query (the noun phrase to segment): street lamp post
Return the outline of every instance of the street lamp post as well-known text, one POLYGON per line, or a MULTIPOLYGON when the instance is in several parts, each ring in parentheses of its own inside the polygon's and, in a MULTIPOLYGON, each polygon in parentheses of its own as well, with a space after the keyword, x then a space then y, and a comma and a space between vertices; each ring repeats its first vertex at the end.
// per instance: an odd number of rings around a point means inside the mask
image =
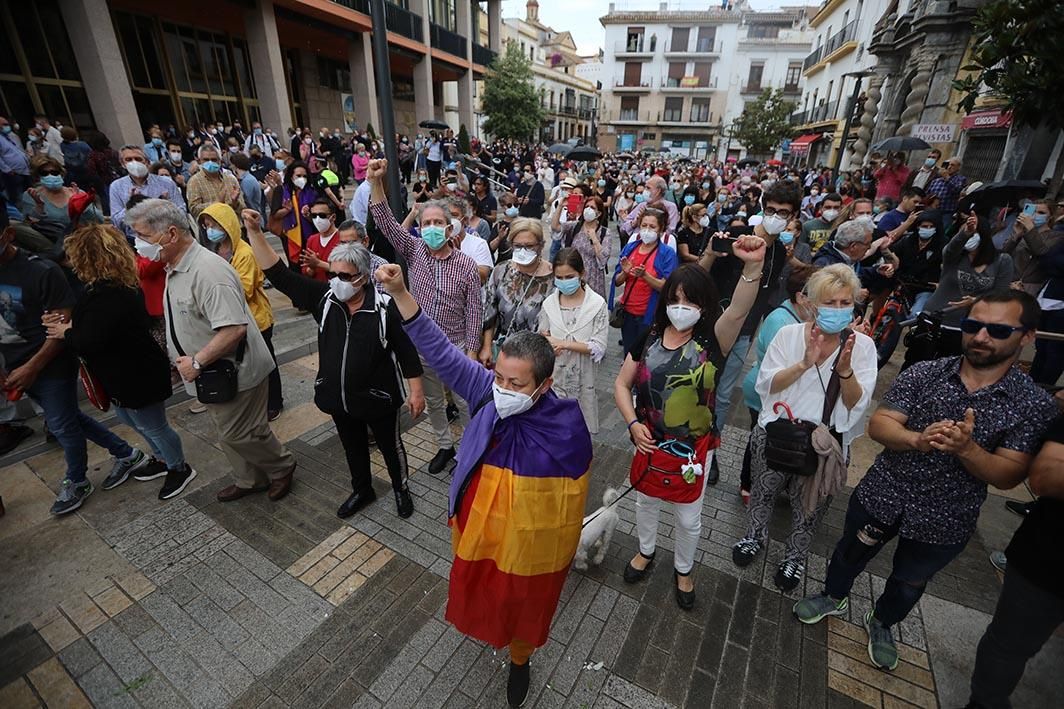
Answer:
POLYGON ((862 70, 845 74, 843 76, 855 76, 855 82, 854 90, 847 104, 847 114, 838 150, 836 154, 833 169, 833 179, 838 180, 841 165, 853 120, 853 114, 859 98, 863 78, 874 73, 872 70, 862 70))
POLYGON ((386 172, 388 182, 389 204, 394 214, 398 217, 405 212, 400 186, 393 102, 393 95, 387 39, 387 34, 384 0, 370 0, 370 5, 372 24, 372 44, 375 76, 380 108, 382 139, 389 168, 386 172))

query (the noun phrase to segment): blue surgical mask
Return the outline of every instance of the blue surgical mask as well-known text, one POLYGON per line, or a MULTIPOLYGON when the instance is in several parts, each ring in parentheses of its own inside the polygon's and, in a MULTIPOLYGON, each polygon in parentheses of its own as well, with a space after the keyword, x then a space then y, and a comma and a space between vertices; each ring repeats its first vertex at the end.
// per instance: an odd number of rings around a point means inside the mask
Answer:
POLYGON ((260 128, 254 128, 252 133, 256 136, 262 135, 262 129, 260 128))
POLYGON ((725 194, 722 194, 718 195, 717 200, 722 203, 726 202, 728 198, 729 197, 725 194))
POLYGON ((779 233, 778 239, 784 246, 791 244, 793 241, 795 236, 793 232, 784 231, 779 233))
POLYGON ((1048 215, 1040 214, 1035 214, 1032 218, 1033 225, 1036 227, 1042 227, 1047 223, 1048 219, 1048 215))
POLYGON ((221 167, 219 162, 209 160, 202 163, 201 166, 204 171, 214 174, 219 172, 221 167))
POLYGON ((710 183, 708 182, 704 182, 701 185, 703 190, 704 189, 709 189, 710 185, 710 183))
POLYGON ((602 187, 606 186, 606 181, 603 179, 601 179, 597 181, 597 186, 602 187))
POLYGON ((686 205, 690 205, 694 203, 695 201, 695 196, 693 195, 685 195, 683 199, 683 200, 686 205))
POLYGON ((580 288, 581 284, 579 277, 561 278, 555 277, 555 286, 563 295, 570 295, 576 292, 580 288))
POLYGON ((515 206, 511 206, 505 209, 505 214, 507 217, 512 218, 517 217, 519 213, 519 209, 515 206))
POLYGON ((646 195, 642 193, 637 193, 634 199, 636 203, 641 203, 646 201, 646 195))
POLYGON ((40 183, 45 189, 52 190, 60 190, 63 186, 63 177, 59 175, 43 175, 40 179, 40 183))
POLYGON ((825 333, 830 334, 835 334, 840 332, 848 326, 852 321, 854 312, 852 307, 837 308, 824 306, 818 306, 817 310, 816 323, 819 328, 825 333))
POLYGON ((438 250, 446 243, 446 234, 445 227, 434 225, 421 227, 421 237, 428 247, 433 250, 438 250))
POLYGON ((151 139, 151 143, 156 146, 162 146, 164 141, 160 138, 156 137, 151 139))
POLYGON ((927 167, 934 167, 937 162, 938 161, 934 158, 929 157, 925 159, 924 164, 927 167))
POLYGON ((285 170, 285 163, 283 159, 277 158, 275 161, 275 166, 276 170, 281 171, 285 170))
POLYGON ((9 125, 5 125, 2 127, 0 127, 0 133, 4 134, 8 134, 12 132, 12 127, 9 125))
POLYGON ((927 227, 925 228, 919 228, 917 232, 919 239, 924 240, 928 240, 934 237, 936 230, 934 227, 927 227))
POLYGON ((223 229, 212 227, 206 227, 206 237, 213 243, 217 243, 226 237, 227 233, 223 229))

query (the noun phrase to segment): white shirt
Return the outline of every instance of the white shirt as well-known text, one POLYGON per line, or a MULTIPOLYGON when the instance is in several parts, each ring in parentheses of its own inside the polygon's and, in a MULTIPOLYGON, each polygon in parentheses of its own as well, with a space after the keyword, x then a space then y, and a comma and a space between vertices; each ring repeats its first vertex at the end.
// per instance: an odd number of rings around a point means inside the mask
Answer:
POLYGON ((441 150, 441 145, 439 141, 431 141, 428 145, 428 150, 427 159, 431 161, 438 162, 442 161, 441 150))
POLYGON ((371 193, 371 185, 368 180, 364 180, 357 188, 350 204, 350 208, 351 218, 365 226, 368 215, 369 201, 371 193))
POLYGON ((494 264, 491 251, 489 244, 475 233, 469 233, 467 232, 462 240, 461 251, 472 258, 479 267, 485 267, 492 268, 494 264))
MULTIPOLYGON (((770 393, 771 383, 776 374, 802 360, 805 353, 806 323, 796 323, 782 327, 771 342, 762 361, 755 388, 761 398, 762 406, 758 421, 760 427, 787 415, 784 411, 777 413, 772 410, 776 402, 784 402, 789 406, 794 418, 819 423, 823 412, 825 392, 838 351, 837 347, 820 366, 808 369, 793 383, 782 391, 770 393)), ((842 436, 846 446, 863 432, 863 418, 868 409, 877 378, 877 354, 873 339, 858 332, 851 359, 854 375, 862 389, 861 397, 853 409, 847 409, 840 394, 829 422, 842 436)))

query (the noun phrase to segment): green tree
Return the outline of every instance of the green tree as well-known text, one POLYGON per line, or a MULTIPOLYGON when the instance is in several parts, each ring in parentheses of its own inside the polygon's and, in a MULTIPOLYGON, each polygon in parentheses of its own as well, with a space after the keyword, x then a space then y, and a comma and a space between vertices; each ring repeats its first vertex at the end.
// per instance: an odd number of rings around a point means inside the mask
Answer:
MULTIPOLYGON (((1057 0, 996 0, 980 8, 973 20, 971 63, 961 68, 972 73, 955 81, 952 86, 963 94, 959 108, 969 113, 976 105, 978 99, 988 93, 1001 98, 1012 112, 1014 124, 1033 128, 1045 124, 1056 130, 1064 129, 1064 93, 1060 89, 1056 63, 1064 54, 1064 4, 1057 0)), ((1064 172, 1064 152, 1058 157, 1048 195, 1053 199, 1059 193, 1064 172)))
POLYGON ((742 143, 752 156, 766 156, 773 152, 783 140, 791 136, 793 131, 788 119, 794 109, 794 103, 784 100, 782 91, 766 88, 756 100, 748 104, 733 124, 732 137, 742 143))
POLYGON ((534 84, 531 63, 516 44, 512 42, 507 45, 505 52, 495 58, 488 70, 482 96, 482 110, 488 116, 483 128, 486 132, 500 139, 527 140, 536 136, 545 116, 534 84))
POLYGON ((465 124, 460 124, 460 126, 457 138, 458 149, 463 154, 468 155, 472 152, 469 135, 465 124))

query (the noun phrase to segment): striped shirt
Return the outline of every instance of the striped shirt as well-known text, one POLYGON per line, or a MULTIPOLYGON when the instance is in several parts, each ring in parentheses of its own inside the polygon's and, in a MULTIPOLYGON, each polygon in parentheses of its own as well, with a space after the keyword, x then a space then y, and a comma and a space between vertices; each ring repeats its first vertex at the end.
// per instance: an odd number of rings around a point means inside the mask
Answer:
POLYGON ((483 331, 481 285, 477 264, 472 258, 453 248, 448 258, 440 259, 433 256, 424 242, 408 233, 395 219, 386 202, 380 202, 369 205, 374 222, 392 245, 407 261, 410 292, 423 311, 440 327, 451 343, 467 352, 480 351, 483 331))

